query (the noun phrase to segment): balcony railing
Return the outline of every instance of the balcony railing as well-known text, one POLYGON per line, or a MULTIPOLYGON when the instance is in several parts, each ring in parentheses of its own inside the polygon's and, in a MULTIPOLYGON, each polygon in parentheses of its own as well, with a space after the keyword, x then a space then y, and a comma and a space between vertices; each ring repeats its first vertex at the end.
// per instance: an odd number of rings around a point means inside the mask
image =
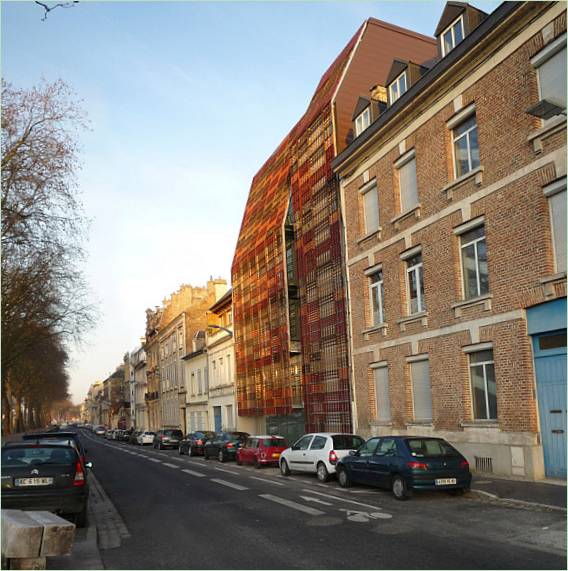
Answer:
POLYGON ((152 391, 154 392, 149 392, 144 395, 145 401, 151 401, 158 400, 159 396, 159 392, 157 391, 152 391))

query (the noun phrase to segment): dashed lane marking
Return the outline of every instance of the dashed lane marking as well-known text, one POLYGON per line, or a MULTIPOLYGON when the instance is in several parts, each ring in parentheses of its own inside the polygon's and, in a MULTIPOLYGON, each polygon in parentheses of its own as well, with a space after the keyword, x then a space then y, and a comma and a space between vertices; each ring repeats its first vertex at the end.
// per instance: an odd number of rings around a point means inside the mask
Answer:
POLYGON ((250 478, 261 481, 276 485, 282 486, 286 485, 284 483, 278 482, 264 478, 262 478, 254 476, 249 476, 250 478))
POLYGON ((205 477, 205 474, 203 474, 199 472, 187 469, 182 469, 182 472, 198 477, 205 477))
POLYGON ((321 511, 314 508, 308 507, 293 501, 269 494, 262 494, 258 497, 261 497, 265 499, 285 506, 310 515, 315 516, 323 515, 326 513, 321 511))
POLYGON ((335 496, 336 495, 325 494, 315 491, 316 490, 303 489, 303 491, 313 494, 323 496, 328 499, 334 499, 340 501, 346 502, 365 507, 371 508, 375 510, 381 510, 382 508, 380 507, 364 503, 348 499, 335 496))
POLYGON ((173 468, 176 468, 177 470, 178 466, 177 465, 164 462, 163 465, 166 466, 173 468))
POLYGON ((217 479, 211 479, 211 481, 237 490, 248 490, 248 488, 225 480, 217 479))
POLYGON ((217 467, 214 468, 219 471, 220 471, 234 475, 240 475, 239 472, 236 472, 221 468, 217 467))
POLYGON ((160 463, 162 463, 161 460, 153 458, 146 458, 149 460, 153 462, 160 463))

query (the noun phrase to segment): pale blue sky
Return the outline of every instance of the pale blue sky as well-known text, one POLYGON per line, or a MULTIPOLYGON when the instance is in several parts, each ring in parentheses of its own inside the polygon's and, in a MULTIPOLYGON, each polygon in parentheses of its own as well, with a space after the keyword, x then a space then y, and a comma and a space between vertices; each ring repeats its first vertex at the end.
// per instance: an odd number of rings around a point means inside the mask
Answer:
MULTIPOLYGON (((5 79, 23 88, 37 83, 40 78, 65 80, 75 91, 89 114, 92 130, 81 137, 83 169, 79 178, 86 213, 92 221, 86 275, 103 313, 97 328, 89 335, 84 349, 72 352, 71 391, 75 402, 82 401, 91 382, 105 378, 121 360, 124 353, 135 348, 145 329, 145 308, 157 305, 184 282, 203 286, 210 275, 230 278, 230 266, 249 187, 254 174, 305 110, 320 77, 364 20, 371 16, 432 36, 445 3, 439 2, 93 2, 83 0, 72 8, 53 10, 44 23, 42 8, 30 1, 2 2, 2 74, 5 79)), ((500 2, 474 2, 480 8, 492 12, 500 2)))

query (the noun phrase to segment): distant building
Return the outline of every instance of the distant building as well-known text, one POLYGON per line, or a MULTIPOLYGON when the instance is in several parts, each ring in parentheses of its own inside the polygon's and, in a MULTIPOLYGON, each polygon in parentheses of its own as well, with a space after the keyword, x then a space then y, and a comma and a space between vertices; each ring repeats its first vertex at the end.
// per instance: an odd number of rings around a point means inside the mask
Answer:
POLYGON ((207 352, 205 335, 205 330, 198 330, 194 336, 192 342, 192 351, 183 357, 185 365, 185 383, 186 383, 184 395, 186 425, 184 429, 186 433, 193 432, 199 430, 209 430, 208 404, 209 390, 207 358, 207 352))

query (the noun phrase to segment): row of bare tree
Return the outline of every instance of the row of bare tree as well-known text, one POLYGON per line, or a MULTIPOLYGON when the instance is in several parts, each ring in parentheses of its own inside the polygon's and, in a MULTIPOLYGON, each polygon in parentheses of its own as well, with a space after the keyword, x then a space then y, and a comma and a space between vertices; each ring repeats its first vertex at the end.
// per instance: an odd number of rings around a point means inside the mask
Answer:
POLYGON ((1 236, 2 255, 1 262, 1 353, 2 429, 4 433, 46 425, 52 405, 68 396, 68 351, 70 344, 79 342, 83 334, 93 325, 95 313, 80 266, 84 258, 83 244, 88 224, 79 199, 77 180, 78 158, 78 134, 86 125, 84 113, 63 81, 51 83, 43 82, 29 89, 20 89, 2 81, 1 236))

